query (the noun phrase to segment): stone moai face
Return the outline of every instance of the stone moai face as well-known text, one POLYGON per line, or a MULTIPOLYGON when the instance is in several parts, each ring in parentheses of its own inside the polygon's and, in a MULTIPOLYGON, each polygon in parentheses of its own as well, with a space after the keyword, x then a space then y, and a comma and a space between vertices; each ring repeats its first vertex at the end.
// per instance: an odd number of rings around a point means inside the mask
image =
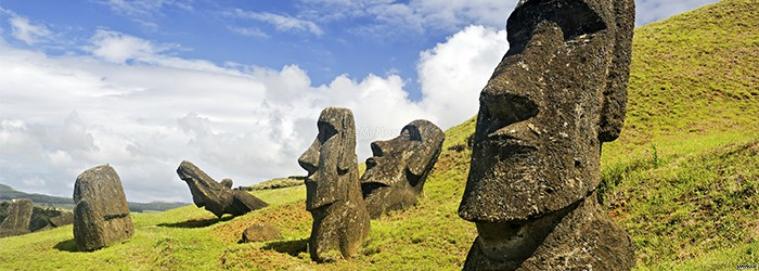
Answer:
POLYGON ((513 248, 537 246, 541 240, 533 240, 528 236, 543 235, 553 223, 552 219, 592 193, 600 182, 599 162, 602 143, 616 139, 623 126, 634 17, 634 4, 632 0, 522 0, 508 20, 507 29, 510 48, 481 93, 480 107, 474 139, 471 166, 467 184, 459 210, 459 217, 477 223, 479 248, 490 258, 502 260, 524 258, 513 248))
POLYGON ((361 178, 362 191, 367 204, 367 208, 372 218, 377 218, 387 211, 392 210, 404 209, 415 204, 418 196, 422 191, 427 175, 432 169, 440 153, 445 136, 442 130, 431 122, 424 120, 415 120, 404 127, 398 137, 385 141, 376 141, 370 144, 374 155, 366 160, 367 170, 361 178))
POLYGON ((309 173, 306 179, 307 195, 307 210, 311 211, 336 202, 346 200, 350 183, 357 173, 357 158, 355 152, 355 126, 353 116, 350 110, 337 108, 326 108, 321 114, 317 123, 319 131, 317 137, 309 148, 298 160, 300 166, 309 173))
POLYGON ((323 261, 326 257, 327 252, 333 249, 339 249, 344 259, 356 256, 368 234, 370 226, 370 220, 360 188, 355 150, 355 127, 351 110, 339 108, 328 108, 322 111, 318 121, 318 135, 311 146, 298 160, 300 166, 309 171, 305 181, 307 190, 306 209, 312 214, 313 220, 311 233, 308 246, 310 257, 316 261, 323 261))

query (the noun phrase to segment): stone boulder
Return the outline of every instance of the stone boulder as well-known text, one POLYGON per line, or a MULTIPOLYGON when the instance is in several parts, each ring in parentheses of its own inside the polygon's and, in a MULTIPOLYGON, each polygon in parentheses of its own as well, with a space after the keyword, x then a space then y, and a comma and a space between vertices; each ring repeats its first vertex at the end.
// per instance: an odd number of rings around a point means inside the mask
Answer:
POLYGON ((33 211, 33 205, 31 200, 25 199, 13 199, 11 202, 7 210, 7 215, 0 225, 0 237, 15 236, 25 234, 30 232, 29 227, 33 211))
POLYGON ((404 127, 398 137, 385 141, 376 141, 371 143, 373 156, 366 160, 367 169, 360 180, 363 193, 371 219, 378 218, 388 211, 405 209, 415 205, 422 191, 427 177, 434 166, 440 153, 445 137, 444 132, 434 124, 426 120, 415 120, 404 127))
POLYGON ((312 229, 308 247, 311 258, 316 261, 324 261, 326 252, 335 249, 339 249, 344 259, 357 255, 365 240, 368 235, 370 227, 370 218, 362 195, 358 177, 357 158, 355 153, 356 141, 355 126, 352 113, 349 109, 335 108, 325 108, 318 119, 317 126, 319 131, 317 137, 309 148, 298 160, 300 166, 308 172, 305 182, 307 191, 306 208, 312 214, 313 220, 312 229))
POLYGON ((75 203, 73 232, 78 249, 84 251, 93 251, 130 238, 135 233, 121 181, 115 170, 108 165, 103 165, 85 171, 79 175, 76 181, 73 197, 75 203))
POLYGON ((231 190, 232 183, 231 180, 222 184, 217 182, 194 164, 188 161, 183 161, 177 170, 177 173, 181 180, 185 181, 189 187, 192 195, 194 204, 198 207, 203 207, 218 217, 220 217, 225 214, 230 214, 234 216, 238 216, 268 206, 268 204, 247 192, 238 190, 231 190))
POLYGON ((281 239, 282 237, 280 231, 275 227, 267 223, 257 223, 244 230, 242 238, 242 242, 246 243, 251 242, 264 242, 281 239))

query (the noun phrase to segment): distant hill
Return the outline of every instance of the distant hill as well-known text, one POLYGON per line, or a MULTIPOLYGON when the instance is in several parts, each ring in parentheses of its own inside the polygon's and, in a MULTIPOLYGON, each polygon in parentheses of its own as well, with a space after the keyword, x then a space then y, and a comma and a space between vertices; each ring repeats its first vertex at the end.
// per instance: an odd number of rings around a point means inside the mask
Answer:
MULTIPOLYGON (((74 204, 72 198, 59 197, 41 194, 32 193, 28 193, 17 191, 8 185, 0 184, 0 201, 8 201, 13 199, 24 198, 32 200, 36 206, 49 206, 67 209, 72 209, 74 204)), ((128 202, 129 208, 131 212, 158 211, 163 211, 180 207, 188 204, 189 203, 169 202, 158 202, 142 203, 128 202)))

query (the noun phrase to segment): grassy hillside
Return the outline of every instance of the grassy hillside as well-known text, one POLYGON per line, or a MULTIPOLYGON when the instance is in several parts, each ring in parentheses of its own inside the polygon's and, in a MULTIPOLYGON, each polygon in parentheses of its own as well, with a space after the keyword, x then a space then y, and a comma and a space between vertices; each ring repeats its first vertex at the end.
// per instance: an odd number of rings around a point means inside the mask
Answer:
MULTIPOLYGON (((759 0, 732 0, 709 6, 696 11, 638 29, 635 40, 627 127, 619 141, 604 146, 602 199, 611 217, 630 232, 637 246, 638 270, 734 270, 737 264, 759 263, 759 222, 755 215, 759 209, 756 192, 759 187, 759 72, 759 0)), ((473 225, 459 218, 456 212, 465 184, 470 153, 465 141, 473 133, 474 121, 470 120, 447 131, 443 152, 425 187, 425 196, 415 208, 372 222, 369 239, 360 256, 348 261, 336 259, 324 264, 312 264, 305 249, 312 219, 304 206, 304 186, 252 192, 274 206, 240 217, 217 220, 208 212, 189 206, 160 213, 133 214, 137 229, 134 239, 93 253, 74 252, 70 226, 45 232, 0 240, 0 270, 82 270, 221 270, 459 270, 476 232, 473 225), (272 223, 282 231, 284 239, 265 243, 237 244, 242 230, 257 220, 272 223)))

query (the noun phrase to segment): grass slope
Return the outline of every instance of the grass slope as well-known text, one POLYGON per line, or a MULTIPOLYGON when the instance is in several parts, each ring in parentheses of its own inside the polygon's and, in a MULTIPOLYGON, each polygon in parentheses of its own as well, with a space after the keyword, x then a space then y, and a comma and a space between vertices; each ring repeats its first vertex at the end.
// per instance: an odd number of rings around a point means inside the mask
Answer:
MULTIPOLYGON (((604 146, 602 199, 611 217, 629 231, 637 246, 638 270, 734 270, 737 264, 759 263, 759 222, 754 215, 759 209, 756 193, 759 185, 759 128, 756 124, 759 114, 759 0, 733 0, 726 1, 638 29, 635 39, 627 126, 619 141, 604 146)), ((324 264, 314 264, 308 258, 306 247, 311 221, 310 214, 304 210, 304 186, 254 192, 273 206, 237 218, 217 220, 205 211, 189 206, 160 213, 133 214, 137 229, 134 239, 93 253, 74 252, 70 227, 0 240, 0 269, 19 270, 188 270, 458 270, 476 234, 473 225, 458 218, 456 213, 467 175, 470 150, 464 147, 474 128, 474 120, 448 130, 443 152, 425 187, 425 196, 416 207, 372 222, 372 230, 362 254, 349 261, 336 259, 324 264), (236 244, 242 230, 255 221, 269 222, 280 228, 285 239, 266 243, 236 244)))

